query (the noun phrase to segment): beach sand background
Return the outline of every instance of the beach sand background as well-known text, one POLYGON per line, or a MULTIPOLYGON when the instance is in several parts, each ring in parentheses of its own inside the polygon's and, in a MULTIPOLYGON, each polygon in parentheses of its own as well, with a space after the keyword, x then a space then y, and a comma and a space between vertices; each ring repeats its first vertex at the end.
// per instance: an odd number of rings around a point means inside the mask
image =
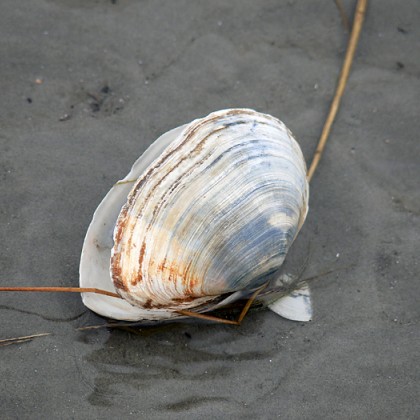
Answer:
MULTIPOLYGON (((45 332, 54 334, 28 342, 0 348, 0 406, 3 419, 166 418, 226 418, 419 419, 419 329, 420 145, 420 9, 417 1, 371 1, 346 93, 324 157, 312 181, 309 216, 289 256, 284 272, 305 277, 318 276, 313 282, 314 321, 306 324, 285 320, 268 311, 251 311, 240 328, 223 325, 184 323, 142 330, 140 335, 121 330, 75 331, 79 327, 104 322, 84 307, 78 294, 32 294, 4 293, 0 295, 1 339, 45 332)), ((126 174, 134 161, 162 132, 218 109, 247 106, 282 119, 299 140, 308 163, 312 156, 332 97, 348 37, 334 1, 218 0, 214 1, 124 0, 2 0, 0 18, 0 239, 0 285, 78 286, 78 267, 83 238, 95 209, 112 184, 126 174)), ((355 2, 344 0, 345 11, 351 16, 355 2)))

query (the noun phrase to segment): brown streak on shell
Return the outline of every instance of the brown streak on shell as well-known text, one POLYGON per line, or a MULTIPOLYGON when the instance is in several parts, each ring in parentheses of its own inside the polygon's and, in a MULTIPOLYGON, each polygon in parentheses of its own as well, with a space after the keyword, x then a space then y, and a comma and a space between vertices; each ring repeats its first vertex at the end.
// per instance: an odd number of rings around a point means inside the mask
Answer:
POLYGON ((172 299, 172 303, 164 304, 153 303, 153 299, 149 299, 141 306, 145 309, 151 309, 149 310, 158 309, 164 309, 172 307, 180 303, 187 303, 192 301, 196 298, 192 297, 188 297, 184 298, 176 298, 172 299))
MULTIPOLYGON (((162 272, 166 269, 167 269, 166 261, 166 257, 165 257, 162 262, 158 265, 158 270, 162 271, 162 272)), ((152 265, 154 265, 154 261, 153 260, 149 263, 152 265)))
POLYGON ((193 296, 187 296, 189 297, 179 298, 174 298, 173 297, 172 302, 177 303, 184 303, 193 301, 196 298, 193 296))
POLYGON ((142 281, 143 280, 141 272, 141 268, 146 250, 146 243, 143 241, 140 251, 139 256, 139 269, 137 275, 137 277, 132 279, 131 282, 131 283, 133 286, 142 281))
POLYGON ((114 243, 118 243, 121 241, 126 225, 126 217, 128 209, 123 207, 120 214, 121 220, 121 222, 117 225, 117 229, 114 235, 114 243))
POLYGON ((112 273, 113 271, 112 277, 114 284, 115 287, 117 292, 120 290, 126 292, 130 291, 129 290, 127 286, 125 284, 121 279, 121 270, 119 262, 119 257, 117 258, 113 258, 111 262, 112 267, 113 265, 112 273))
MULTIPOLYGON (((186 287, 186 291, 189 295, 188 299, 192 300, 197 297, 200 297, 194 291, 195 287, 200 283, 198 278, 189 276, 189 272, 192 264, 192 261, 189 262, 186 268, 182 269, 179 266, 175 261, 168 265, 166 258, 157 266, 157 270, 163 274, 169 272, 169 274, 163 275, 163 278, 167 278, 169 281, 174 282, 179 278, 182 278, 183 283, 186 287)), ((155 266, 156 262, 153 260, 150 261, 150 266, 155 266)), ((176 301, 183 301, 185 300, 177 297, 176 301)))
POLYGON ((153 303, 153 300, 151 299, 147 299, 145 303, 143 303, 142 307, 145 309, 151 309, 149 310, 158 309, 165 309, 172 306, 173 305, 168 304, 168 305, 153 303))

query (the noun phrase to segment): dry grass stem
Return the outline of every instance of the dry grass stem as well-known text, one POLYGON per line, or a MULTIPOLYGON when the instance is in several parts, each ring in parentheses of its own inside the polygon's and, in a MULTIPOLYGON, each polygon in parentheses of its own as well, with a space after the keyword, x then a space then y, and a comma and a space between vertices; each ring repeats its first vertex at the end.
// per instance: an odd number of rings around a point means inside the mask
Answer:
POLYGON ((350 31, 350 23, 347 15, 344 8, 342 0, 335 0, 335 3, 339 12, 342 23, 345 29, 349 34, 350 31))
POLYGON ((40 334, 35 334, 27 336, 24 336, 0 340, 0 347, 2 346, 6 346, 14 344, 17 344, 25 342, 30 341, 34 338, 46 336, 51 335, 51 333, 38 333, 40 334))
POLYGON ((104 290, 95 288, 66 287, 0 287, 0 292, 59 292, 82 293, 95 293, 117 298, 122 298, 118 294, 104 290))
POLYGON ((335 94, 325 123, 322 131, 318 145, 314 154, 313 159, 307 174, 308 181, 311 180, 322 156, 327 141, 343 95, 347 82, 361 31, 366 11, 367 4, 367 0, 358 0, 355 13, 353 26, 343 64, 340 74, 335 94))

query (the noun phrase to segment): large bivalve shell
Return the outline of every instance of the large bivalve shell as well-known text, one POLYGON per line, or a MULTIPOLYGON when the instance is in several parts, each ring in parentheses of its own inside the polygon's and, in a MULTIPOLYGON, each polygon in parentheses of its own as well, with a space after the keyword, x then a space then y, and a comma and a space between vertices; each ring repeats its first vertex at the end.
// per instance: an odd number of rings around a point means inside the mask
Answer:
POLYGON ((305 219, 308 207, 308 185, 306 177, 306 166, 299 146, 286 126, 276 118, 247 109, 231 109, 216 112, 172 131, 163 136, 138 160, 125 180, 137 179, 127 197, 127 182, 117 183, 97 210, 85 241, 81 265, 81 284, 85 287, 99 287, 112 290, 110 278, 116 290, 126 301, 101 296, 83 295, 84 303, 99 313, 119 319, 161 319, 180 316, 173 311, 181 309, 204 310, 228 295, 240 291, 256 289, 277 275, 287 252, 305 219), (92 259, 100 263, 101 269, 92 268, 92 259), (112 252, 110 242, 111 227, 114 231, 112 252), (104 275, 106 263, 111 271, 104 275), (92 275, 96 280, 86 279, 92 275))

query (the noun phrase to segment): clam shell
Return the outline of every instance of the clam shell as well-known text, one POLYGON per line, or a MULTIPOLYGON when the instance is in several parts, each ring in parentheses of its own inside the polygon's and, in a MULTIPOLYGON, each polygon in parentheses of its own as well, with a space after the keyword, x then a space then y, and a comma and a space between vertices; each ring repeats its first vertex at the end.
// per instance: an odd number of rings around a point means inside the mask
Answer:
MULTIPOLYGON (((138 178, 121 210, 115 225, 110 271, 115 290, 138 310, 136 317, 149 319, 173 317, 178 309, 205 308, 227 294, 257 288, 276 275, 307 214, 308 188, 305 163, 300 149, 291 132, 276 118, 247 109, 231 109, 216 112, 173 131, 152 150, 134 164, 141 168, 134 175, 138 178)), ((103 232, 107 238, 115 218, 114 213, 103 232)))

